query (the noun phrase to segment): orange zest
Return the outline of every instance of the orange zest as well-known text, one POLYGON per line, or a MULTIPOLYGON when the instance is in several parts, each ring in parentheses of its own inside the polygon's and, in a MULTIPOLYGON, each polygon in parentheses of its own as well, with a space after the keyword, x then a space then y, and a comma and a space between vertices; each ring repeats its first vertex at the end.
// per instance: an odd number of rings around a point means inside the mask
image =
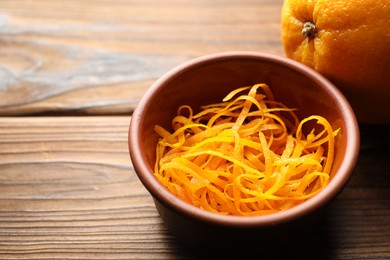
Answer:
POLYGON ((316 114, 299 121, 293 109, 275 101, 270 88, 265 83, 237 89, 228 94, 221 103, 212 104, 202 107, 200 112, 196 114, 190 106, 182 105, 172 121, 172 133, 156 124, 155 131, 160 137, 156 150, 155 176, 169 191, 186 202, 205 210, 222 214, 243 216, 269 214, 288 209, 314 196, 328 184, 333 161, 335 137, 340 129, 334 131, 326 119, 316 114), (309 121, 311 127, 315 122, 316 126, 306 136, 303 129, 309 126, 309 121))

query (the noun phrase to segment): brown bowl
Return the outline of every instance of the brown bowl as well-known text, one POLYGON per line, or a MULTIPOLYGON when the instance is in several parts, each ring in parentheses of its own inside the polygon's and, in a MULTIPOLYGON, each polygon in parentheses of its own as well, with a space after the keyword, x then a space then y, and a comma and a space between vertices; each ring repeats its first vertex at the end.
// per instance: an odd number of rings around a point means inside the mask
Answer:
POLYGON ((280 247, 282 243, 297 239, 308 234, 319 220, 324 207, 345 187, 355 167, 359 152, 359 128, 354 114, 347 100, 335 86, 317 72, 301 64, 286 58, 268 54, 247 52, 229 52, 209 55, 194 59, 170 71, 154 83, 141 99, 132 116, 129 131, 129 149, 132 162, 138 177, 153 197, 157 209, 165 223, 180 240, 191 247, 205 250, 218 248, 224 251, 239 250, 248 247, 262 249, 280 247), (301 118, 315 114, 324 116, 334 128, 341 127, 342 131, 337 140, 334 165, 331 174, 331 181, 319 194, 299 205, 284 211, 268 215, 247 217, 223 215, 202 210, 183 201, 172 194, 160 184, 153 174, 155 159, 155 149, 158 138, 153 129, 156 124, 170 129, 171 121, 180 105, 186 104, 197 108, 201 105, 220 102, 225 95, 235 88, 265 82, 271 87, 276 99, 291 107, 298 108, 297 115, 301 118))

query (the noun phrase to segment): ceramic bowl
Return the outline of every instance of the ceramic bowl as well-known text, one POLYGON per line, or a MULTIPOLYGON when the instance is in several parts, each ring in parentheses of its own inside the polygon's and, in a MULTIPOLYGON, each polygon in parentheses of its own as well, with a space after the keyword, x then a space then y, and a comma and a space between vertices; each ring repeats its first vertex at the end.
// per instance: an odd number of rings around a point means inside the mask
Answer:
POLYGON ((355 167, 359 152, 359 130, 355 115, 347 100, 332 83, 315 71, 299 63, 283 57, 263 53, 243 52, 229 52, 206 55, 192 60, 175 68, 158 79, 147 91, 134 110, 129 129, 129 152, 135 170, 140 180, 153 197, 157 209, 164 222, 180 241, 192 248, 201 249, 241 250, 245 248, 275 248, 303 236, 308 237, 320 219, 325 208, 340 192, 346 185, 355 167), (180 105, 187 104, 195 108, 202 105, 220 102, 225 95, 235 88, 264 82, 271 87, 276 99, 290 107, 299 108, 296 112, 300 118, 315 114, 323 116, 330 122, 334 129, 339 127, 343 129, 337 139, 334 163, 329 184, 317 195, 301 204, 290 209, 273 214, 258 216, 234 216, 217 214, 197 208, 177 198, 161 185, 153 174, 155 159, 155 149, 158 138, 153 129, 156 124, 170 129, 171 121, 180 105))

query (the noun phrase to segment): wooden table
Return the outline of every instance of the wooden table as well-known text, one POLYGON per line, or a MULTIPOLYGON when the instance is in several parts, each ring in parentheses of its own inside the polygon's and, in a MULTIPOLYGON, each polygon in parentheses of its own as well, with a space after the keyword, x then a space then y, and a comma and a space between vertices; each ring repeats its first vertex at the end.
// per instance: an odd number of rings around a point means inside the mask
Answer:
MULTIPOLYGON (((280 40, 280 13, 282 0, 168 0, 116 0, 62 1, 39 0, 35 1, 1 0, 0 8, 0 259, 198 259, 200 255, 182 246, 163 224, 148 193, 137 178, 128 155, 127 132, 132 111, 145 91, 158 77, 178 64, 200 55, 222 51, 239 50, 261 51, 284 56, 280 40)), ((390 126, 362 126, 362 146, 358 164, 350 183, 330 207, 320 227, 306 243, 288 250, 280 250, 285 258, 336 259, 390 259, 390 171, 388 165, 390 157, 390 126)))

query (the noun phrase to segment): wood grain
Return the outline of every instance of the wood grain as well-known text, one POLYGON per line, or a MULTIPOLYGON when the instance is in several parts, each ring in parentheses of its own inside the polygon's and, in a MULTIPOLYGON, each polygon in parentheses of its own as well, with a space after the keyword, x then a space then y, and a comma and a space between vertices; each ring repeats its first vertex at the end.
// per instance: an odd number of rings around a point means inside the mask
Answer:
POLYGON ((242 1, 174 0, 163 1, 117 0, 58 1, 42 0, 33 1, 15 0, 1 0, 0 5, 0 115, 27 115, 43 113, 70 114, 129 114, 145 91, 157 78, 175 66, 196 56, 216 52, 238 50, 260 51, 283 55, 280 39, 280 15, 282 0, 246 0, 242 1))
MULTIPOLYGON (((205 255, 186 250, 169 232, 160 219, 149 194, 139 181, 132 167, 127 148, 127 131, 130 117, 20 117, 0 118, 0 259, 204 259, 205 255)), ((281 249, 277 256, 284 259, 390 259, 390 178, 387 161, 390 156, 390 138, 385 136, 390 130, 390 126, 378 127, 363 126, 361 155, 355 172, 347 187, 330 207, 320 227, 313 231, 313 237, 289 249, 281 249)), ((273 259, 270 255, 264 259, 273 259)))
POLYGON ((175 241, 162 224, 150 197, 136 177, 131 164, 127 148, 127 139, 128 117, 102 118, 88 117, 72 118, 14 118, 0 119, 0 258, 5 259, 67 258, 74 259, 110 258, 115 259, 154 259, 169 258, 170 252, 174 252, 177 247, 175 241))

